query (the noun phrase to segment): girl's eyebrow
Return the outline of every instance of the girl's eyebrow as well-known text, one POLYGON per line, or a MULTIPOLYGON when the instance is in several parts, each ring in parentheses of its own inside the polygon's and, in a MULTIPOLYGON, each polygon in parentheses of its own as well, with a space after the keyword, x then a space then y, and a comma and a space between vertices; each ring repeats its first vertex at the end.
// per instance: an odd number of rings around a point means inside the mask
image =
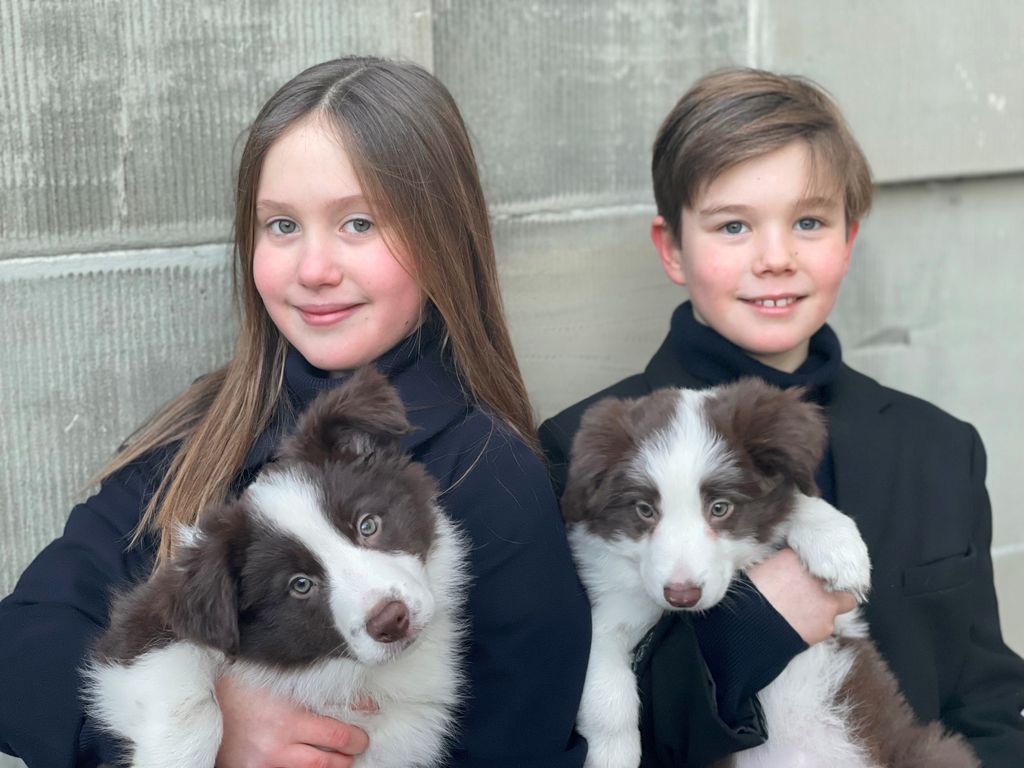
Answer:
MULTIPOLYGON (((365 196, 361 194, 355 194, 337 198, 330 200, 326 203, 325 208, 330 209, 335 209, 349 207, 368 206, 365 196)), ((286 202, 282 202, 267 198, 260 198, 256 203, 256 208, 257 212, 268 210, 282 210, 289 211, 293 210, 294 206, 286 202)))

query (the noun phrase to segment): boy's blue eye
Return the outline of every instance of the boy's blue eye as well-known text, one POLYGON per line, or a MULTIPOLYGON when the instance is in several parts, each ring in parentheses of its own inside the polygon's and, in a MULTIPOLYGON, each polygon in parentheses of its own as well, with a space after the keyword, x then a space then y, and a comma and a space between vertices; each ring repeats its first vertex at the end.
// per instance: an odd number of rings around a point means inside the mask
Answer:
POLYGON ((285 235, 290 235, 297 231, 297 223, 288 219, 275 219, 269 223, 268 227, 274 234, 285 235))
POLYGON ((810 217, 799 219, 797 223, 797 228, 803 231, 812 231, 817 229, 823 224, 820 220, 810 217))
POLYGON ((354 218, 345 222, 344 227, 357 234, 366 234, 373 226, 373 222, 366 218, 354 218))
POLYGON ((743 233, 746 229, 746 225, 738 221, 733 221, 725 224, 721 227, 721 230, 730 235, 737 235, 743 233))

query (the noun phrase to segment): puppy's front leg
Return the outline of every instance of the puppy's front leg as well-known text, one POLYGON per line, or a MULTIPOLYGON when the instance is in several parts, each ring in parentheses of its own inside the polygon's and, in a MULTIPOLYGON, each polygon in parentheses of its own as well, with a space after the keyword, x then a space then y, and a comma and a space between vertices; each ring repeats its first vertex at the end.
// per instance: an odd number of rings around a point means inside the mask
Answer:
POLYGON ((593 605, 593 638, 588 668, 577 723, 579 731, 587 739, 589 747, 585 768, 635 768, 640 764, 641 749, 639 727, 640 704, 631 663, 631 651, 658 617, 659 610, 650 610, 651 616, 635 624, 623 622, 623 616, 637 613, 637 604, 628 605, 623 596, 606 596, 593 605))
POLYGON ((810 573, 824 580, 831 590, 851 591, 860 603, 864 601, 870 589, 870 578, 871 566, 867 547, 853 520, 822 499, 797 494, 794 503, 794 509, 786 542, 798 555, 810 573))
POLYGON ((104 729, 123 739, 128 748, 131 768, 213 768, 222 735, 222 716, 214 695, 214 683, 222 662, 222 655, 186 642, 177 642, 145 653, 129 663, 106 663, 93 665, 86 673, 90 679, 88 694, 91 700, 90 711, 104 729))

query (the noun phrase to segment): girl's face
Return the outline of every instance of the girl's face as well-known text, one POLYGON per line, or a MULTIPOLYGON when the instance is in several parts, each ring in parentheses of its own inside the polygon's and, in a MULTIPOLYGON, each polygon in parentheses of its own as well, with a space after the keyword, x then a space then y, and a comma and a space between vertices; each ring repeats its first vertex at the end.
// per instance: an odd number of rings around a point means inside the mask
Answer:
POLYGON ((816 196, 809 172, 809 148, 800 140, 737 165, 715 178, 691 206, 682 208, 681 245, 677 246, 660 217, 656 220, 651 234, 669 278, 689 289, 695 317, 766 365, 792 373, 807 359, 810 337, 822 327, 833 307, 846 272, 857 226, 854 221, 848 231, 841 195, 816 196))
POLYGON ((364 197, 351 162, 333 132, 314 116, 295 124, 272 145, 264 160, 257 193, 253 273, 255 285, 274 324, 310 364, 332 373, 351 370, 375 360, 417 328, 423 303, 422 291, 408 270, 406 256, 390 251, 364 197))

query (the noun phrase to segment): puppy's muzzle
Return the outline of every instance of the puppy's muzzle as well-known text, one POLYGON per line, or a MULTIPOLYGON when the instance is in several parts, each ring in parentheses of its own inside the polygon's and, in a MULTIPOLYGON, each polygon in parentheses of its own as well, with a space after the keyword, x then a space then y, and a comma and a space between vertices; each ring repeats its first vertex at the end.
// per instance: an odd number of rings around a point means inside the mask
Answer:
POLYGON ((663 592, 665 600, 672 606, 676 608, 689 608, 694 606, 700 599, 702 595, 702 588, 692 582, 673 582, 664 587, 663 592))
POLYGON ((409 636, 410 628, 410 619, 408 607, 401 600, 388 600, 380 602, 371 611, 366 622, 367 633, 377 642, 390 643, 405 639, 409 636))

